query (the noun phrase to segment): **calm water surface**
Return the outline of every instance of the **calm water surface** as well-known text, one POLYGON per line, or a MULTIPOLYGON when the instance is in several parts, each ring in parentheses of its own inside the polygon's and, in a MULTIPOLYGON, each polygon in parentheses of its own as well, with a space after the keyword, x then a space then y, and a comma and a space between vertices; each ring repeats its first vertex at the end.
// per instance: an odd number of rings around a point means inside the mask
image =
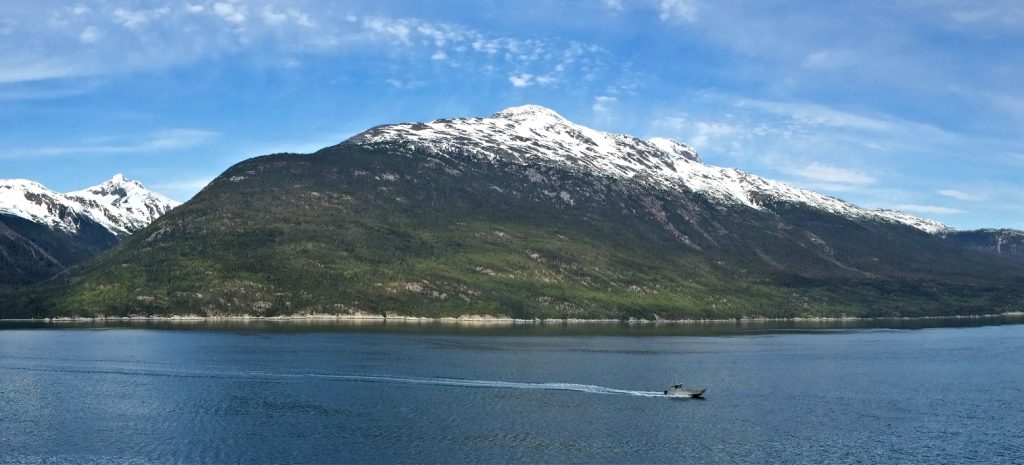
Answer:
POLYGON ((1022 463, 1024 455, 1024 325, 905 329, 910 323, 858 324, 858 329, 776 324, 646 328, 610 325, 528 328, 467 328, 270 324, 212 324, 54 325, 0 322, 0 462, 114 462, 603 463, 1022 463), (675 382, 708 389, 707 400, 672 400, 654 395, 675 382))

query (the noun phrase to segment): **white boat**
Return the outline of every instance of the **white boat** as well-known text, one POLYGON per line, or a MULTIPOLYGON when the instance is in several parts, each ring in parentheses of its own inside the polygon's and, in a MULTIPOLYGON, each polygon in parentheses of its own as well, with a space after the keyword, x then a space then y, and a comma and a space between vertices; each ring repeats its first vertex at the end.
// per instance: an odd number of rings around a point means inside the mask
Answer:
POLYGON ((705 391, 705 389, 695 390, 691 390, 683 388, 682 385, 674 385, 665 390, 664 394, 669 397, 678 398, 701 398, 705 391))

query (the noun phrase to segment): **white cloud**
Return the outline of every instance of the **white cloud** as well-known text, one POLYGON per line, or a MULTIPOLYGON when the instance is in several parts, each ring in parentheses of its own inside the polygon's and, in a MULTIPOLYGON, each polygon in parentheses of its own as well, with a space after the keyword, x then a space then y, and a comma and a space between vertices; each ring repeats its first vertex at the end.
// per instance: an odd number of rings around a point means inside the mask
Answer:
POLYGON ((275 26, 285 23, 288 19, 288 15, 284 13, 279 13, 273 10, 272 6, 268 6, 264 8, 261 16, 265 24, 275 26))
POLYGON ((244 6, 238 7, 231 3, 223 2, 218 2, 213 4, 213 12, 227 22, 234 24, 240 24, 246 21, 247 17, 247 10, 244 6))
POLYGON ((76 4, 68 10, 73 14, 79 16, 90 13, 92 10, 87 6, 80 4, 76 4))
POLYGON ((206 8, 202 5, 193 4, 189 3, 185 3, 184 7, 186 12, 195 14, 198 13, 202 13, 206 8))
POLYGON ((443 24, 439 24, 421 23, 416 28, 417 32, 433 41, 434 45, 438 47, 444 47, 448 42, 459 41, 464 38, 464 31, 449 25, 443 24))
POLYGON ((84 43, 89 44, 96 43, 100 39, 102 35, 100 29, 94 26, 87 26, 81 33, 79 36, 79 40, 84 43))
POLYGON ((521 88, 531 86, 532 84, 533 75, 528 73, 523 73, 516 75, 512 75, 508 77, 509 80, 514 87, 521 88))
POLYGON ((985 200, 985 197, 979 195, 971 194, 956 190, 947 189, 937 191, 939 194, 948 197, 958 200, 965 201, 977 202, 985 200))
POLYGON ((711 145, 724 145, 735 146, 738 141, 734 139, 748 136, 741 127, 731 123, 716 121, 689 121, 686 116, 678 114, 658 117, 651 124, 656 127, 666 129, 672 133, 673 137, 701 150, 705 150, 711 145), (730 144, 722 144, 723 141, 730 144))
POLYGON ((448 57, 446 53, 442 50, 438 50, 432 55, 431 56, 431 60, 439 61, 448 59, 448 57))
POLYGON ((897 210, 928 214, 938 214, 942 215, 949 214, 956 214, 965 213, 965 210, 941 206, 931 205, 905 204, 899 204, 892 207, 897 210))
POLYGON ((409 21, 406 20, 378 17, 363 18, 363 25, 368 31, 377 36, 400 42, 407 45, 411 44, 410 36, 413 31, 409 21))
POLYGON ((169 13, 171 8, 165 6, 147 10, 130 10, 122 8, 116 8, 112 13, 115 22, 129 29, 136 29, 149 23, 169 13))
POLYGON ((535 81, 540 85, 549 85, 557 81, 557 78, 550 74, 535 76, 535 81))
POLYGON ((617 102, 618 99, 616 97, 606 96, 596 96, 592 105, 592 111, 596 113, 603 114, 610 112, 612 105, 617 102))
POLYGON ((305 13, 298 10, 293 9, 289 9, 288 14, 295 24, 305 27, 310 28, 315 27, 316 23, 305 13))
POLYGON ((621 0, 604 0, 604 6, 608 9, 616 12, 620 12, 624 10, 621 0))
POLYGON ((725 123, 717 122, 701 122, 694 123, 695 132, 688 141, 689 144, 697 148, 704 149, 709 143, 715 139, 735 133, 739 130, 737 127, 725 123))
POLYGON ((807 180, 829 184, 848 185, 869 185, 876 182, 877 178, 861 171, 837 167, 816 162, 813 162, 805 166, 793 168, 789 170, 790 174, 794 175, 807 180))
POLYGON ((316 26, 315 24, 306 13, 300 11, 295 9, 290 9, 283 11, 276 11, 273 7, 268 5, 261 11, 261 17, 264 23, 270 26, 280 26, 290 22, 307 28, 316 26))
POLYGON ((475 51, 482 52, 488 54, 495 54, 499 51, 501 47, 500 43, 496 40, 492 40, 483 38, 478 38, 472 42, 471 46, 475 51))
POLYGON ((695 22, 697 15, 697 8, 694 0, 661 0, 659 7, 659 18, 665 22, 695 22))

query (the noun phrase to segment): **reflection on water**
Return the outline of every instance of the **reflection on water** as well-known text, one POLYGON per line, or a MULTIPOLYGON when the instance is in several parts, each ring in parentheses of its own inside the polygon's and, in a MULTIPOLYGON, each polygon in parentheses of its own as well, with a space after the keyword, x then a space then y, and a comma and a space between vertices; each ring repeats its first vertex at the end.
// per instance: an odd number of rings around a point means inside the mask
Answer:
POLYGON ((331 318, 287 319, 232 318, 228 319, 123 319, 60 321, 30 320, 0 320, 0 329, 64 328, 87 329, 118 328, 235 331, 312 332, 377 332, 528 336, 548 335, 701 336, 719 336, 767 333, 877 329, 911 330, 933 328, 976 327, 1015 324, 1024 324, 1024 314, 965 317, 846 319, 738 320, 641 322, 575 321, 552 320, 542 321, 490 320, 368 319, 335 319, 331 318))

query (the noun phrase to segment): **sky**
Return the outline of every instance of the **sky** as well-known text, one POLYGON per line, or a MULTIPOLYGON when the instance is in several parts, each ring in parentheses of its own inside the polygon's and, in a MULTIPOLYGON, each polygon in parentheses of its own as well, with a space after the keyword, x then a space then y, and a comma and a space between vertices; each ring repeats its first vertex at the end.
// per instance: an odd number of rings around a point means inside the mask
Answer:
POLYGON ((574 122, 609 132, 669 138, 694 146, 707 164, 737 168, 870 207, 899 209, 961 228, 1004 227, 1024 229, 1024 3, 1018 0, 960 1, 593 0, 589 1, 200 0, 180 1, 97 0, 93 1, 7 0, 0 2, 0 178, 28 178, 59 191, 77 190, 121 173, 182 202, 231 165, 252 156, 281 152, 307 153, 337 143, 377 124, 489 115, 507 107, 530 103, 550 107, 574 122))

